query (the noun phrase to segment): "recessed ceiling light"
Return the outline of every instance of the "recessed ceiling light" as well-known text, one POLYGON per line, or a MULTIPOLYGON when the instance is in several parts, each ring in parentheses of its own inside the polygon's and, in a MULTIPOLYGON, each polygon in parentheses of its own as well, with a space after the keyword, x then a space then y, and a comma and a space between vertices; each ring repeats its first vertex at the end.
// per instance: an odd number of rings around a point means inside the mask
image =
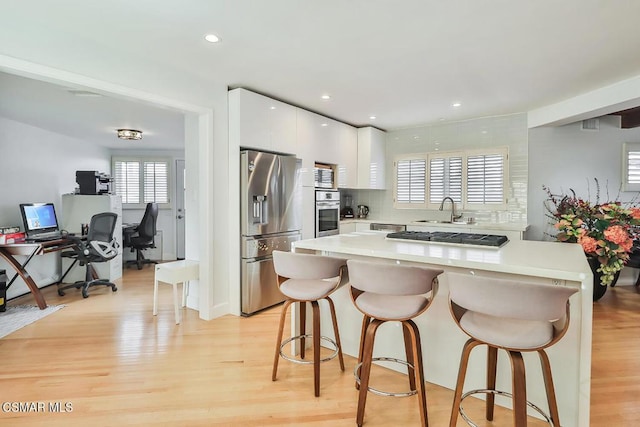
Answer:
POLYGON ((208 34, 205 36, 205 40, 211 43, 216 43, 220 41, 219 37, 213 34, 208 34))
POLYGON ((118 138, 126 140, 138 140, 142 139, 142 131, 130 129, 117 129, 117 134, 118 138))
POLYGON ((325 94, 320 97, 324 100, 327 100, 331 99, 330 95, 326 94, 325 94))
POLYGON ((489 132, 486 130, 482 130, 481 132, 482 134, 486 134, 489 132))
POLYGON ((327 127, 328 125, 328 123, 322 123, 321 126, 323 127, 327 127))
POLYGON ((274 106, 270 106, 270 110, 274 110, 277 108, 274 106))
POLYGON ((370 120, 376 120, 377 117, 372 115, 372 116, 369 117, 370 120))
POLYGON ((452 104, 452 107, 460 107, 462 104, 460 102, 456 102, 452 104))

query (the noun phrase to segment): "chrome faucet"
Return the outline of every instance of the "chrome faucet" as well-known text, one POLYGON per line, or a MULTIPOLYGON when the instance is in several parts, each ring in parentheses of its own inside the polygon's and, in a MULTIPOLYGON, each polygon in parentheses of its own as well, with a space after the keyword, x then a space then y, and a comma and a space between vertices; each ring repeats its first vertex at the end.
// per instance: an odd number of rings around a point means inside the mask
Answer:
POLYGON ((455 202, 454 201, 451 197, 447 196, 448 197, 444 197, 439 208, 440 211, 443 211, 445 201, 448 200, 451 202, 451 220, 450 220, 452 223, 457 220, 462 218, 463 214, 457 215, 456 214, 455 202))

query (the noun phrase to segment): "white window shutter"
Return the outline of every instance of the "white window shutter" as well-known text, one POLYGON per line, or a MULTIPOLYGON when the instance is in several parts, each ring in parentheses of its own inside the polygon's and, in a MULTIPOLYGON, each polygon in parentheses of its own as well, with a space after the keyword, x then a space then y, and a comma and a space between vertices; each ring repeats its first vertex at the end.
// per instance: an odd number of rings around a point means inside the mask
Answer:
POLYGON ((122 203, 140 203, 140 163, 137 161, 115 161, 115 188, 116 194, 120 195, 122 199, 122 203))
POLYGON ((505 156, 502 154, 492 154, 488 155, 478 155, 468 156, 467 161, 467 202, 470 204, 504 204, 504 190, 505 156))
POLYGON ((143 179, 144 185, 144 203, 156 202, 157 203, 168 203, 169 199, 168 194, 168 162, 144 162, 144 175, 143 179))
POLYGON ((425 200, 426 178, 426 159, 404 159, 396 161, 396 203, 405 204, 424 204, 425 200))

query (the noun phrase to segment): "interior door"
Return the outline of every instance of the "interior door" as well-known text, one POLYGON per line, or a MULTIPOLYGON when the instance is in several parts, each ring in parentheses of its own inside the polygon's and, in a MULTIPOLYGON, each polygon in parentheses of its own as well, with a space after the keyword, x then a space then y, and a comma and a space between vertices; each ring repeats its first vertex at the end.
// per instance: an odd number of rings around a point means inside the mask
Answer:
POLYGON ((185 160, 176 160, 176 256, 178 260, 185 259, 185 218, 186 214, 185 209, 185 160))

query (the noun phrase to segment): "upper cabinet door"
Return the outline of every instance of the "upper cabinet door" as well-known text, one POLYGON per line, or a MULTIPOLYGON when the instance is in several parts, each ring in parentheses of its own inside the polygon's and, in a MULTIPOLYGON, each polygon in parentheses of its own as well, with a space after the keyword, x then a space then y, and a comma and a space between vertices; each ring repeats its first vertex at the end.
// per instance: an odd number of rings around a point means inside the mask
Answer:
POLYGON ((366 189, 386 189, 386 133, 376 128, 368 127, 358 129, 358 167, 357 188, 366 189))
POLYGON ((339 156, 337 164, 337 186, 340 188, 357 188, 358 162, 358 132, 356 128, 345 124, 340 123, 339 129, 338 150, 339 156))
POLYGON ((296 108, 290 105, 244 89, 240 88, 229 91, 229 137, 241 147, 259 149, 288 154, 296 154, 296 108))

